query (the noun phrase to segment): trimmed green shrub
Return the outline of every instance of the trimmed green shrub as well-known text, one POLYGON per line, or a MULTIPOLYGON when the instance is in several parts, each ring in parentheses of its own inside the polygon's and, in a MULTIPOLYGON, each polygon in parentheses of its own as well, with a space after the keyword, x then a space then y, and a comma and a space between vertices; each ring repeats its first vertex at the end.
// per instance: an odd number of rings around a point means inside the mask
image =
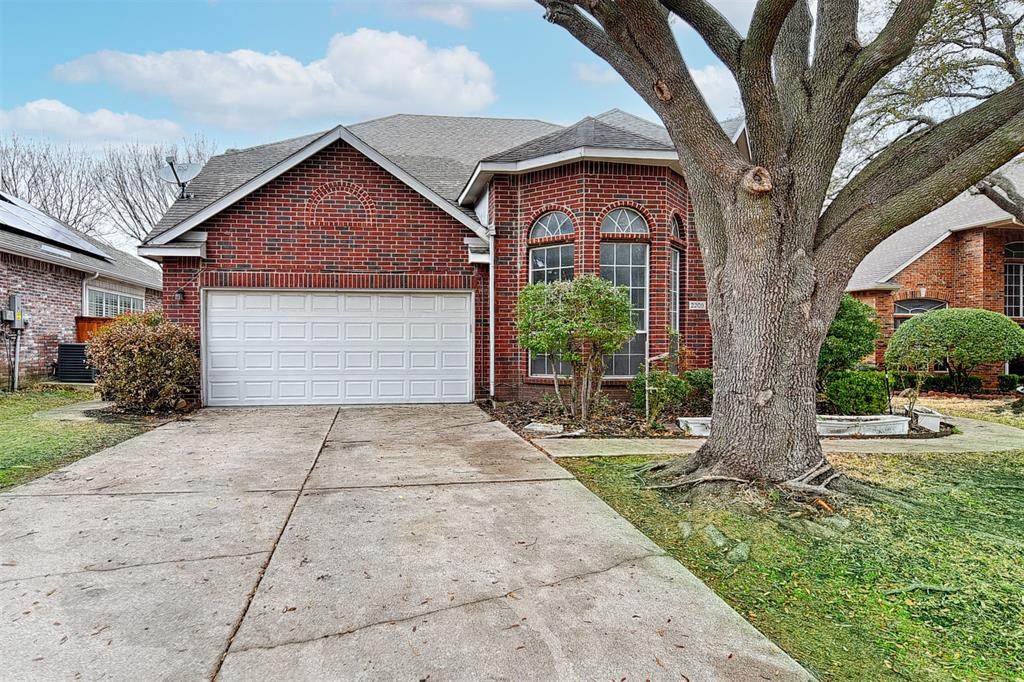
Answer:
POLYGON ((856 416, 881 414, 888 410, 889 399, 884 375, 879 372, 848 372, 843 375, 834 377, 826 388, 825 394, 831 404, 843 415, 856 416))
POLYGON ((818 381, 821 386, 826 385, 831 377, 842 372, 855 369, 864 357, 873 353, 880 328, 874 308, 857 300, 849 294, 845 294, 841 300, 838 310, 820 350, 817 369, 818 381))
POLYGON ((997 380, 998 389, 1003 392, 1014 392, 1018 386, 1024 384, 1024 375, 1012 374, 1005 374, 999 376, 997 380))
POLYGON ((947 368, 950 382, 948 390, 958 393, 970 393, 980 389, 980 381, 975 389, 970 373, 980 365, 1003 362, 1024 355, 1024 329, 1003 314, 988 310, 965 308, 948 308, 910 317, 896 329, 889 341, 885 357, 887 366, 899 369, 926 368, 942 362, 947 368))
POLYGON ((684 372, 683 377, 691 389, 680 406, 680 416, 707 416, 711 414, 713 399, 713 371, 709 369, 697 369, 684 372))
POLYGON ((516 307, 519 345, 530 352, 549 356, 556 365, 558 361, 565 361, 573 368, 568 395, 559 388, 558 376, 555 377, 555 390, 566 412, 584 422, 588 421, 593 403, 600 391, 605 368, 604 356, 618 350, 636 334, 636 325, 632 318, 631 305, 628 291, 594 275, 582 275, 572 280, 531 284, 520 292, 516 307))
POLYGON ((684 402, 692 391, 691 387, 685 379, 667 370, 657 369, 652 369, 649 374, 640 371, 628 385, 631 407, 638 413, 643 415, 648 408, 648 422, 653 424, 658 422, 666 410, 679 410, 684 402), (645 402, 645 391, 650 396, 645 402))
MULTIPOLYGON (((948 374, 929 374, 924 377, 921 387, 921 391, 930 392, 962 393, 967 395, 980 392, 983 385, 983 379, 977 375, 972 375, 962 380, 960 390, 955 390, 953 382, 948 374)), ((898 391, 915 386, 912 373, 890 373, 889 376, 892 390, 898 391)))
POLYGON ((180 410, 187 406, 187 399, 199 384, 199 368, 198 341, 194 332, 189 328, 164 320, 159 311, 140 314, 127 314, 116 319, 96 332, 87 346, 88 357, 97 370, 97 386, 104 399, 112 400, 118 409, 128 412, 141 413, 180 410))

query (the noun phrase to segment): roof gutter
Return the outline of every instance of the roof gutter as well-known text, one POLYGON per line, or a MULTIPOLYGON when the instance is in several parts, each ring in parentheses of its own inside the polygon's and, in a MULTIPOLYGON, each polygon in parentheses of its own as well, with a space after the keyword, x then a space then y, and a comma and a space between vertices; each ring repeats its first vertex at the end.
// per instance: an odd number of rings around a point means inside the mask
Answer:
POLYGON ((162 285, 149 282, 128 276, 109 270, 97 270, 93 267, 84 266, 68 260, 63 259, 58 256, 45 256, 13 247, 6 244, 0 247, 0 251, 5 251, 22 257, 63 267, 80 272, 89 273, 98 272, 100 276, 158 291, 161 289, 162 285))

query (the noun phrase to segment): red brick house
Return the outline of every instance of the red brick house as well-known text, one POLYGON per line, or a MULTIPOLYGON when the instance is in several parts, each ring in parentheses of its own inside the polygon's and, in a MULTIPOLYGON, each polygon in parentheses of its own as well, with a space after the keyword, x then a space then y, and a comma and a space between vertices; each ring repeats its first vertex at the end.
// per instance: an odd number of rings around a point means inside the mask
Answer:
MULTIPOLYGON (((862 263, 854 273, 848 289, 855 297, 876 309, 883 331, 874 356, 877 363, 883 363, 886 341, 898 324, 912 315, 947 307, 983 308, 1003 313, 1024 325, 1024 226, 983 196, 967 192, 884 241, 862 263)), ((1024 358, 1001 366, 987 367, 982 374, 989 385, 993 384, 997 375, 1006 372, 1024 374, 1024 358)), ((1024 186, 1024 162, 1013 162, 1001 171, 1019 186, 1024 186)))
MULTIPOLYGON (((91 237, 74 231, 32 206, 5 192, 0 192, 0 309, 7 308, 9 295, 20 294, 25 312, 32 318, 22 337, 20 376, 22 381, 48 375, 56 359, 58 344, 76 342, 76 318, 109 318, 125 312, 161 308, 161 271, 137 257, 113 248, 91 237)), ((8 352, 0 352, 0 381, 6 382, 10 369, 8 352)))
MULTIPOLYGON (((551 368, 517 348, 513 310, 518 292, 527 283, 594 273, 630 288, 639 334, 608 361, 608 386, 625 385, 647 356, 664 352, 675 328, 698 366, 710 363, 710 346, 700 254, 692 228, 692 210, 674 149, 663 127, 617 110, 564 127, 535 120, 397 115, 248 149, 230 150, 212 159, 140 247, 140 254, 163 263, 165 314, 196 329, 202 337, 203 399, 209 405, 412 402, 458 402, 491 396, 506 399, 536 394, 551 384, 551 368)), ((725 131, 745 150, 742 119, 723 122, 725 131)))

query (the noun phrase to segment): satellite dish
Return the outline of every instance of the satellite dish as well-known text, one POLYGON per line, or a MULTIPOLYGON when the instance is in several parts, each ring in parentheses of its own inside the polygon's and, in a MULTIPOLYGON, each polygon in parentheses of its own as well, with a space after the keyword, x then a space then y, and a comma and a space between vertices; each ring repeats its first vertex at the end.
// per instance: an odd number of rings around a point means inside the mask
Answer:
POLYGON ((202 164, 196 163, 177 163, 173 157, 166 157, 167 164, 158 170, 158 176, 163 180, 169 183, 177 184, 181 189, 180 198, 187 198, 185 190, 188 183, 197 176, 202 168, 202 164))

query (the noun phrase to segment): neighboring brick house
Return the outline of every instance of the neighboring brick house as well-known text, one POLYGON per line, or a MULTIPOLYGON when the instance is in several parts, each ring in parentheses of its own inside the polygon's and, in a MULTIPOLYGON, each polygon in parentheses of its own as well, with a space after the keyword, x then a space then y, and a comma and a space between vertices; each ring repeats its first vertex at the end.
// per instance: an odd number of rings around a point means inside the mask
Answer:
MULTIPOLYGON (((20 361, 22 381, 49 375, 57 357, 57 344, 76 341, 76 318, 108 318, 124 312, 159 309, 162 303, 161 272, 137 257, 115 249, 95 239, 74 231, 33 207, 4 192, 0 192, 0 309, 7 309, 10 294, 20 294, 24 310, 32 319, 23 333, 20 361)), ((10 372, 8 348, 0 348, 0 386, 6 386, 10 372)))
MULTIPOLYGON (((671 328, 678 331, 695 367, 710 364, 710 342, 700 253, 692 225, 692 209, 674 149, 663 127, 617 110, 564 127, 535 120, 398 115, 248 149, 232 150, 211 159, 142 245, 139 253, 163 263, 164 309, 168 317, 191 325, 202 335, 203 401, 212 405, 403 402, 457 402, 492 396, 505 399, 534 395, 551 385, 551 367, 518 348, 514 323, 516 295, 529 281, 549 281, 589 271, 629 287, 638 331, 636 338, 609 360, 608 387, 624 387, 646 357, 668 349, 671 328)), ((727 135, 746 151, 742 119, 722 123, 727 135)))
MULTIPOLYGON (((966 192, 949 203, 900 231, 880 244, 855 271, 848 288, 851 294, 877 310, 883 333, 876 347, 875 361, 883 365, 886 341, 901 321, 915 314, 948 307, 982 308, 1003 313, 1024 326, 1024 227, 984 196, 966 192)), ((1001 372, 1024 373, 1024 358, 1006 364, 985 367, 980 373, 990 387, 1001 372)), ((1014 162, 1002 169, 1003 174, 1020 186, 1024 186, 1024 162, 1014 162)))

